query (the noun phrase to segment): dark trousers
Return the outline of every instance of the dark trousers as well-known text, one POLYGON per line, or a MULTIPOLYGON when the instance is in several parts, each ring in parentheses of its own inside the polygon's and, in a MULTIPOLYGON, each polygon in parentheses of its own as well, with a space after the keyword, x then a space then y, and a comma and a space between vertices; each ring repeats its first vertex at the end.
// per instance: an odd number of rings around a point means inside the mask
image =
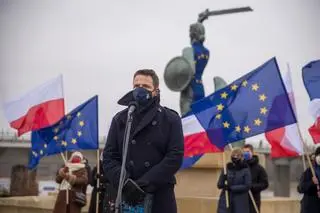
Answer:
POLYGON ((177 208, 175 196, 174 191, 174 186, 168 186, 170 187, 165 187, 160 189, 154 194, 153 201, 152 213, 177 213, 177 208))

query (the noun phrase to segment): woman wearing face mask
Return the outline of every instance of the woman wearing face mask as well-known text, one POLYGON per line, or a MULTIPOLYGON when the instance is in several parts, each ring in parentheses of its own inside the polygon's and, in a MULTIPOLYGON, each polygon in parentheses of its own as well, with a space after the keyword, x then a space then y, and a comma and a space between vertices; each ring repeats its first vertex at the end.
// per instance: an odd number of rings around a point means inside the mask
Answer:
POLYGON ((319 186, 320 174, 320 147, 318 147, 315 152, 315 159, 313 165, 316 176, 317 177, 313 177, 312 173, 310 168, 307 168, 302 175, 297 189, 299 193, 304 193, 303 197, 301 201, 301 213, 320 213, 320 190, 319 186))
POLYGON ((217 213, 249 213, 249 190, 251 186, 251 178, 250 171, 247 165, 243 159, 243 154, 241 149, 236 149, 232 151, 231 158, 231 162, 227 164, 227 174, 225 175, 223 169, 222 171, 217 184, 218 188, 222 190, 220 196, 220 200, 219 198, 217 213), (229 197, 229 209, 227 209, 226 202, 226 190, 228 191, 229 197))
POLYGON ((56 181, 60 186, 59 191, 54 208, 53 213, 66 213, 64 212, 73 213, 80 213, 83 206, 76 201, 77 198, 76 193, 83 193, 85 196, 88 182, 88 178, 87 171, 85 167, 85 162, 83 156, 80 152, 74 152, 64 167, 59 170, 56 177, 56 181), (68 190, 69 206, 66 205, 66 200, 67 188, 68 190))
MULTIPOLYGON (((268 188, 269 184, 268 180, 268 176, 266 170, 260 165, 258 156, 254 154, 254 150, 252 145, 250 144, 245 144, 242 149, 244 158, 244 160, 248 165, 250 172, 252 181, 251 190, 254 200, 255 204, 260 212, 261 202, 261 192, 266 189, 268 188)), ((256 213, 256 211, 253 203, 251 199, 250 200, 250 213, 256 213)))

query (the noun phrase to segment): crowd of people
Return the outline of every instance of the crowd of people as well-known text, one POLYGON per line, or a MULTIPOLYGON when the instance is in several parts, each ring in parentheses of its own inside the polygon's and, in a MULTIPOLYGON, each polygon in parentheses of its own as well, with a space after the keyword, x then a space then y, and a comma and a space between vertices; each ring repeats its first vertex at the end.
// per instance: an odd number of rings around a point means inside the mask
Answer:
MULTIPOLYGON (((254 154, 252 145, 247 144, 241 149, 233 149, 230 161, 226 166, 226 174, 223 169, 218 180, 217 186, 221 191, 218 206, 217 213, 222 213, 226 212, 230 213, 256 213, 256 208, 260 213, 261 199, 261 192, 269 187, 267 174, 264 168, 260 165, 258 156, 254 154), (227 208, 226 200, 228 195, 229 206, 227 208), (251 191, 252 197, 249 196, 251 191)), ((89 203, 89 213, 96 213, 97 193, 99 192, 98 208, 100 213, 110 213, 115 211, 115 200, 117 192, 112 186, 110 182, 104 174, 102 165, 99 170, 101 171, 97 172, 97 165, 91 170, 86 158, 79 152, 74 152, 68 161, 67 165, 62 167, 57 173, 56 182, 60 184, 60 188, 54 208, 54 212, 64 212, 77 213, 81 212, 81 208, 88 203, 80 204, 74 201, 76 198, 75 192, 82 192, 85 196, 88 184, 92 185, 91 199, 89 203), (69 189, 69 205, 66 205, 66 189, 69 189), (99 178, 99 187, 96 183, 99 178)), ((313 169, 307 168, 303 173, 297 188, 298 192, 304 195, 301 201, 301 213, 320 213, 320 193, 319 188, 320 166, 320 147, 318 147, 313 155, 312 161, 313 169)), ((101 166, 103 161, 100 161, 101 166)))
MULTIPOLYGON (((126 173, 122 192, 124 212, 164 213, 177 213, 177 207, 174 189, 176 182, 175 176, 182 164, 184 153, 184 140, 180 115, 169 108, 160 105, 159 78, 153 70, 138 70, 133 77, 133 91, 129 92, 118 101, 120 105, 129 106, 134 100, 139 105, 133 115, 131 134, 125 167, 126 173)), ((91 170, 85 157, 79 152, 74 152, 63 167, 57 172, 56 181, 60 186, 53 213, 80 213, 82 207, 89 204, 89 213, 95 213, 98 207, 100 213, 108 213, 115 212, 117 191, 120 177, 122 159, 124 151, 123 144, 126 126, 128 107, 113 117, 104 149, 100 161, 99 172, 96 166, 91 170), (93 187, 90 203, 87 203, 86 194, 88 183, 93 187), (97 203, 97 192, 99 199, 97 203)), ((217 213, 251 213, 260 212, 261 200, 261 192, 269 187, 268 176, 264 168, 260 165, 258 156, 254 154, 253 145, 247 144, 240 149, 234 149, 231 154, 231 160, 221 172, 217 185, 221 192, 218 204, 217 213)), ((320 146, 316 151, 312 165, 303 173, 297 190, 304 195, 301 201, 301 213, 320 213, 320 192, 319 188, 320 168, 320 146)))

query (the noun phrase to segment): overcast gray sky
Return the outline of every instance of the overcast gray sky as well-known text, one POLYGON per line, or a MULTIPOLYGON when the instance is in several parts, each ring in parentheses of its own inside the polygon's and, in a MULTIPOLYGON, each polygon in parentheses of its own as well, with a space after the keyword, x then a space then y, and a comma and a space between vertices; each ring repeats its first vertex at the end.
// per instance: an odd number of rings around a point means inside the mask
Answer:
MULTIPOLYGON (((179 0, 125 0, 111 1, 57 0, 53 1, 33 0, 26 1, 0 0, 0 99, 2 103, 18 96, 38 85, 62 73, 64 78, 64 88, 67 112, 96 94, 99 94, 99 114, 100 136, 106 135, 112 116, 122 108, 115 102, 126 92, 132 88, 132 75, 139 68, 153 68, 159 74, 162 104, 179 111, 179 94, 168 90, 163 81, 163 72, 167 62, 173 57, 181 54, 181 50, 189 44, 188 30, 190 24, 196 21, 198 13, 207 8, 213 10, 244 6, 251 6, 255 12, 241 14, 213 17, 204 22, 206 29, 206 45, 211 50, 211 57, 203 77, 207 95, 213 92, 213 77, 218 75, 230 82, 257 67, 275 55, 282 71, 286 73, 286 63, 290 63, 297 104, 298 117, 304 136, 310 140, 306 130, 314 122, 307 110, 309 102, 301 77, 301 67, 310 61, 320 58, 320 0, 261 0, 257 1, 242 0, 199 0, 195 1, 179 0)), ((9 130, 9 126, 1 111, 0 116, 0 127, 9 130)))

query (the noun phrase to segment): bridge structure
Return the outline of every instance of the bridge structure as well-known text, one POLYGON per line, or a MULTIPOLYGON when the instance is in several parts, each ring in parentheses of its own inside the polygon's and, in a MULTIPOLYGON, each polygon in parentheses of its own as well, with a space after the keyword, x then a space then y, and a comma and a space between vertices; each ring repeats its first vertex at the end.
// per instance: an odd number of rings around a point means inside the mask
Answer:
MULTIPOLYGON (((12 166, 20 164, 21 165, 27 165, 28 163, 31 145, 30 136, 18 137, 15 133, 11 132, 0 131, 0 178, 10 178, 12 166)), ((269 176, 269 179, 275 183, 278 182, 277 187, 283 188, 281 183, 286 182, 295 181, 299 179, 299 177, 303 170, 301 158, 289 159, 273 160, 269 158, 270 148, 263 146, 261 141, 258 147, 255 147, 255 152, 265 156, 263 162, 269 176), (289 176, 291 180, 287 181, 289 176)), ((54 180, 56 172, 64 163, 60 155, 53 155, 42 158, 37 168, 38 180, 54 180)), ((93 150, 87 150, 85 151, 81 151, 88 160, 92 169, 97 164, 97 151, 93 150)), ((106 137, 99 137, 99 144, 100 152, 102 151, 105 145, 106 137)), ((289 187, 284 187, 288 190, 280 190, 285 191, 287 195, 289 187)))
MULTIPOLYGON (((18 137, 17 134, 10 132, 2 132, 4 131, 0 132, 0 148, 31 148, 31 141, 29 136, 22 137, 18 137)), ((268 147, 257 146, 259 147, 255 147, 255 152, 263 154, 269 154, 270 152, 270 148, 268 147)), ((99 138, 99 145, 100 149, 104 147, 106 139, 106 136, 104 136, 99 138)))
MULTIPOLYGON (((0 134, 0 178, 9 178, 11 174, 11 170, 12 166, 20 164, 21 165, 27 165, 28 163, 31 146, 30 136, 26 136, 18 137, 15 133, 11 132, 7 132, 1 131, 0 134)), ((63 161, 60 155, 54 155, 52 156, 48 156, 42 159, 37 167, 38 179, 43 180, 50 180, 54 179, 56 172, 61 165, 63 165, 63 161)), ((96 166, 97 156, 97 150, 84 150, 86 151, 81 151, 88 160, 91 167, 96 166)), ((104 148, 106 137, 99 137, 99 144, 100 152, 104 148)))

